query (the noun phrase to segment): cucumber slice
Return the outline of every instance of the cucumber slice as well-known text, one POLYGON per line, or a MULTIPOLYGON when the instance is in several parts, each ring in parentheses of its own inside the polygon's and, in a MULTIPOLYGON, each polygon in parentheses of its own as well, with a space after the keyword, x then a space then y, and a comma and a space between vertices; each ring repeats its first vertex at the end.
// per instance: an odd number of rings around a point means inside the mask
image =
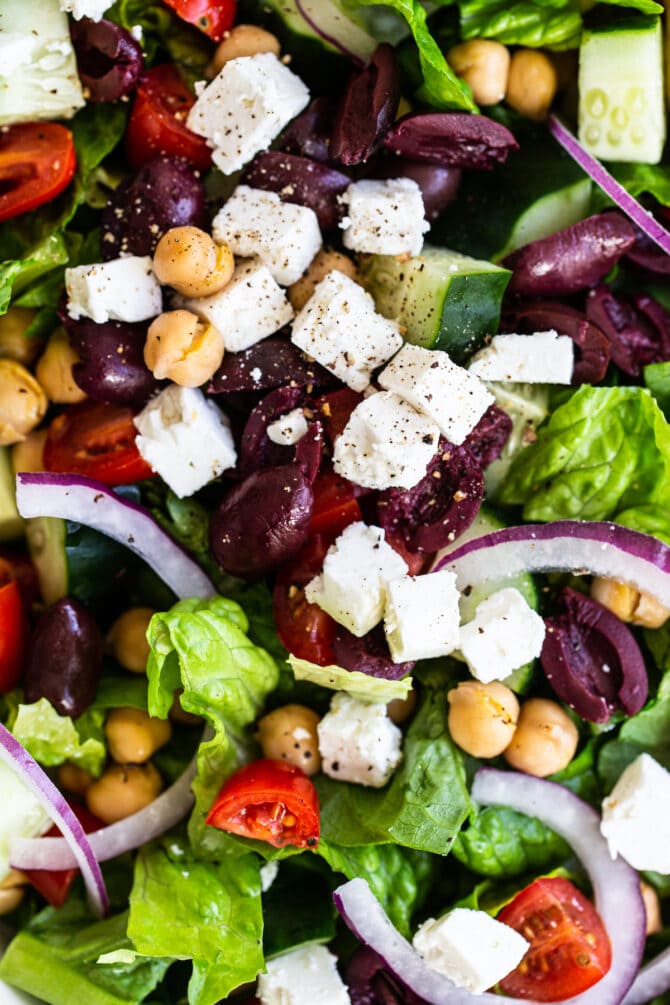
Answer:
POLYGON ((364 285, 374 297, 378 309, 385 317, 398 321, 407 341, 428 348, 445 350, 458 363, 464 362, 482 343, 486 335, 498 331, 502 298, 510 277, 510 272, 489 262, 475 259, 454 251, 425 245, 421 254, 404 261, 394 256, 370 255, 361 264, 361 277, 364 285))
POLYGON ((21 537, 24 532, 24 522, 17 511, 15 493, 15 478, 10 456, 8 449, 3 446, 0 450, 0 541, 10 541, 21 537))
POLYGON ((600 159, 655 164, 661 160, 666 136, 662 31, 661 18, 645 17, 627 21, 614 27, 585 31, 582 38, 579 61, 579 139, 588 151, 600 159))
POLYGON ((550 390, 549 385, 535 384, 500 383, 488 382, 487 387, 494 395, 497 403, 512 419, 512 431, 500 457, 486 468, 485 475, 486 497, 494 501, 516 455, 526 446, 534 441, 536 428, 546 419, 549 412, 550 390))
POLYGON ((555 192, 550 193, 534 202, 519 216, 505 244, 493 257, 498 261, 516 249, 534 241, 539 240, 574 224, 588 215, 592 191, 592 182, 587 177, 555 192))
POLYGON ((42 596, 45 602, 50 605, 68 593, 68 573, 65 549, 66 529, 65 521, 57 518, 43 517, 35 517, 25 521, 27 544, 31 559, 36 570, 42 596))

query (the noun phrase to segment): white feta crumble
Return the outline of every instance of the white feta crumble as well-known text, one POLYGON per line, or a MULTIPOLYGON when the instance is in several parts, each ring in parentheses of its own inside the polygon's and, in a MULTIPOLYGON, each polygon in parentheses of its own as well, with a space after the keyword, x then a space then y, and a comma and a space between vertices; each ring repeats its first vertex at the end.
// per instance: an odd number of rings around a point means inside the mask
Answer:
POLYGON ((373 392, 354 408, 341 435, 335 440, 333 465, 336 472, 359 485, 378 490, 394 487, 412 488, 424 477, 429 463, 437 451, 439 439, 439 427, 392 391, 373 392))
POLYGON ((458 646, 473 676, 484 683, 503 679, 515 670, 540 655, 545 635, 545 625, 543 619, 532 609, 519 591, 511 586, 497 591, 477 605, 474 619, 460 628, 458 646))
POLYGON ((33 56, 36 46, 36 39, 20 32, 10 32, 0 31, 0 77, 8 78, 15 73, 20 67, 30 65, 33 60, 33 56))
POLYGON ((670 773, 648 754, 643 752, 623 772, 609 796, 604 799, 602 806, 601 832, 607 841, 612 859, 619 854, 635 869, 670 874, 670 773))
POLYGON ((318 945, 308 945, 268 960, 266 964, 266 972, 258 975, 257 990, 261 1005, 306 1005, 311 1002, 320 1005, 349 1005, 350 999, 347 989, 336 968, 336 958, 326 947, 318 945))
POLYGON ((104 323, 108 321, 137 322, 153 318, 162 312, 162 294, 160 285, 152 269, 152 260, 150 256, 128 256, 105 262, 79 266, 65 269, 65 284, 68 297, 67 308, 68 315, 75 320, 87 316, 97 323, 104 323))
POLYGON ((227 244, 237 257, 257 257, 267 266, 276 282, 285 286, 295 283, 304 273, 321 247, 322 241, 317 217, 312 209, 284 201, 274 192, 239 185, 214 219, 212 230, 215 241, 227 244))
POLYGON ((269 439, 276 444, 286 446, 293 446, 308 432, 308 423, 302 408, 295 408, 268 425, 266 431, 269 439))
POLYGON ((441 350, 431 350, 408 343, 404 345, 379 375, 379 384, 384 388, 395 392, 436 422, 444 436, 454 445, 461 445, 495 399, 478 377, 452 362, 447 353, 441 350))
POLYGON ((363 636, 383 618, 386 585, 390 580, 402 577, 409 570, 406 562, 385 540, 384 530, 359 521, 348 526, 330 547, 325 555, 322 572, 309 582, 305 588, 305 594, 308 601, 319 606, 357 637, 363 636))
POLYGON ((227 417, 199 389, 182 387, 172 384, 151 400, 133 420, 139 434, 135 440, 140 454, 180 499, 189 496, 236 463, 236 452, 227 417))
POLYGON ((95 21, 99 21, 107 10, 112 4, 113 0, 60 0, 60 8, 63 12, 71 13, 74 19, 89 18, 95 21))
POLYGON ((357 252, 387 255, 419 255, 423 245, 423 234, 431 228, 424 215, 424 207, 421 189, 413 179, 400 178, 379 180, 366 179, 352 183, 340 197, 340 201, 347 206, 347 214, 340 223, 343 232, 343 243, 346 248, 357 252))
POLYGON ((186 120, 187 127, 197 134, 204 137, 213 149, 212 160, 224 174, 230 174, 242 168, 258 152, 267 148, 286 125, 308 105, 310 94, 305 84, 272 53, 261 53, 256 55, 229 60, 214 79, 202 89, 186 120))
POLYGON ((495 381, 570 385, 574 367, 574 345, 571 338, 559 335, 554 329, 527 335, 523 334, 504 334, 494 336, 490 344, 478 352, 469 363, 468 371, 485 381, 495 381))
POLYGON ((209 296, 197 298, 174 298, 178 303, 207 321, 220 332, 226 351, 236 352, 246 349, 279 330, 293 318, 294 313, 284 291, 275 281, 266 266, 256 259, 237 263, 232 279, 222 290, 209 296))
POLYGON ((415 577, 407 576, 387 583, 387 597, 385 613, 385 633, 393 661, 399 663, 414 660, 434 658, 447 655, 457 648, 459 640, 459 592, 456 586, 456 576, 447 569, 415 577))
POLYGON ((329 711, 320 721, 317 728, 323 773, 339 780, 377 788, 384 786, 402 760, 402 732, 388 717, 386 703, 365 703, 342 692, 338 692, 332 697, 329 711))
POLYGON ((480 994, 495 985, 519 965, 530 945, 516 930, 496 920, 484 911, 456 908, 439 919, 429 919, 420 926, 413 939, 413 946, 431 968, 474 994, 480 994))
POLYGON ((259 872, 262 892, 267 892, 273 884, 279 872, 279 862, 276 860, 271 860, 264 863, 260 868, 259 872))
POLYGON ((363 391, 369 384, 372 371, 389 359, 402 346, 402 339, 396 323, 389 321, 376 312, 373 298, 357 283, 339 271, 333 269, 316 287, 312 296, 298 314, 292 327, 291 340, 301 349, 354 390, 363 391))
POLYGON ((6 764, 0 761, 0 789, 2 793, 3 811, 0 815, 0 882, 10 873, 9 853, 9 845, 14 838, 39 836, 49 829, 53 822, 38 800, 15 772, 6 764))

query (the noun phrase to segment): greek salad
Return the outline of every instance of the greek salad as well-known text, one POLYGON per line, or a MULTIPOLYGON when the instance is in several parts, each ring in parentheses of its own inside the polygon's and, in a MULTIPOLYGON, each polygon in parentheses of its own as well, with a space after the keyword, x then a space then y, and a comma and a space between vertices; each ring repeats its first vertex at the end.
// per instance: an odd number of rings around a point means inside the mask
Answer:
POLYGON ((670 1002, 670 164, 666 148, 668 62, 664 5, 653 0, 437 0, 0 0, 0 1000, 67 1005, 490 1005, 503 1001, 620 1005, 670 1002))

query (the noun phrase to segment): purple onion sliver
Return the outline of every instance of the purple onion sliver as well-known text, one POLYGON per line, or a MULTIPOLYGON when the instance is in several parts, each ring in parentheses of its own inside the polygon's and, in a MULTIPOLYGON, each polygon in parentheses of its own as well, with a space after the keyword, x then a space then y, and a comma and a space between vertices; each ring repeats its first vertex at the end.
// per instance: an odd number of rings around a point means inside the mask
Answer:
POLYGON ((670 947, 662 951, 652 960, 641 969, 623 1000, 622 1005, 646 1005, 666 992, 670 987, 670 947))
MULTIPOLYGON (((326 31, 313 17, 310 8, 310 4, 305 0, 296 0, 296 7, 299 13, 308 25, 315 33, 319 37, 324 41, 332 46, 357 64, 362 64, 361 58, 355 53, 346 47, 338 37, 326 31)), ((346 15, 340 15, 342 19, 346 15)))

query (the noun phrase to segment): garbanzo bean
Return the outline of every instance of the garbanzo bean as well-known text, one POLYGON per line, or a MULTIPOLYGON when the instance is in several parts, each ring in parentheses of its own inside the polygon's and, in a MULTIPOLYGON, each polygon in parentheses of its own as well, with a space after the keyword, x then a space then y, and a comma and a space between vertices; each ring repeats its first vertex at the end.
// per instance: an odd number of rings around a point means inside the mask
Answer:
POLYGON ((414 713, 416 706, 417 698, 416 691, 412 689, 404 699, 394 699, 387 704, 387 713, 392 722, 399 725, 408 720, 414 713))
POLYGON ((252 56, 263 53, 272 53, 278 57, 280 53, 280 44, 278 39, 271 33, 255 25, 247 24, 239 24, 226 33, 222 41, 218 46, 207 69, 207 76, 212 78, 218 74, 226 62, 236 58, 252 56))
POLYGON ((58 767, 57 776, 60 787, 69 792, 79 795, 84 795, 89 786, 93 783, 94 778, 91 773, 77 765, 67 762, 58 767))
POLYGON ((159 749, 169 741, 172 731, 170 723, 166 720, 152 717, 145 711, 130 707, 113 708, 108 714, 105 725, 105 732, 111 757, 119 764, 143 764, 159 749))
POLYGON ((538 777, 544 777, 566 768, 575 754, 579 737, 577 727, 564 709, 554 701, 532 697, 522 704, 516 730, 510 744, 504 752, 504 757, 512 767, 538 777))
POLYGON ((0 888, 0 916, 7 915, 16 909, 21 903, 25 894, 25 890, 23 886, 14 886, 7 888, 0 888))
POLYGON ((194 226, 180 226, 168 230, 159 241, 154 253, 153 262, 154 271, 159 281, 172 287, 184 296, 201 297, 216 293, 225 287, 232 277, 234 270, 234 259, 231 249, 225 244, 216 244, 210 234, 194 226))
POLYGON ((47 397, 39 384, 28 370, 21 364, 9 359, 0 359, 0 445, 11 445, 19 442, 40 423, 46 412, 48 404, 47 397))
POLYGON ((60 404, 73 404, 85 400, 87 396, 76 383, 73 377, 72 369, 75 363, 79 362, 79 357, 70 344, 68 336, 64 329, 60 328, 55 330, 49 339, 45 350, 38 361, 35 370, 35 376, 47 395, 50 401, 60 404))
POLYGON ((47 428, 33 430, 23 440, 12 447, 12 463, 15 474, 22 472, 39 472, 44 470, 43 456, 45 443, 48 433, 47 428))
POLYGON ((4 315, 0 316, 0 358, 8 358, 28 366, 34 361, 43 345, 42 339, 34 336, 26 336, 25 332, 36 316, 36 311, 13 306, 4 315))
POLYGON ((290 704, 276 709, 259 720, 256 731, 256 736, 262 748, 264 757, 283 760, 301 768, 307 775, 312 775, 320 771, 321 761, 318 744, 317 728, 320 718, 312 709, 296 704, 290 704))
POLYGON ((145 673, 150 650, 146 635, 149 623, 154 613, 153 609, 142 607, 135 607, 129 609, 119 616, 108 631, 107 640, 112 655, 117 662, 128 671, 135 673, 145 673))
POLYGON ((519 703, 514 693, 499 681, 484 683, 474 680, 467 680, 450 690, 447 697, 449 702, 448 725, 451 737, 461 749, 475 757, 488 758, 497 756, 503 752, 513 738, 519 715, 519 703))
POLYGON ((207 381, 216 372, 224 356, 224 347, 221 335, 211 324, 202 321, 192 312, 185 310, 176 310, 160 314, 149 327, 144 348, 144 359, 147 366, 158 380, 167 379, 183 387, 198 387, 207 381))
POLYGON ((140 765, 112 765, 86 791, 86 803, 89 810, 105 823, 110 824, 136 813, 151 803, 161 791, 162 781, 158 772, 151 762, 140 765))
POLYGON ((338 270, 355 281, 359 280, 355 263, 345 255, 338 252, 322 249, 317 254, 304 274, 294 283, 288 287, 288 297, 295 311, 300 311, 313 294, 316 286, 328 273, 334 270, 338 270))
POLYGON ((472 39, 455 46, 448 51, 447 59, 454 70, 471 88, 475 102, 484 106, 497 104, 504 98, 507 87, 510 64, 509 50, 501 43, 485 39, 472 39))
POLYGON ((670 611, 648 594, 639 592, 630 585, 611 579, 600 577, 593 577, 590 593, 592 598, 599 602, 623 621, 642 627, 651 628, 659 628, 670 618, 670 611))
POLYGON ((507 88, 505 95, 506 102, 520 114, 533 120, 540 121, 546 117, 557 91, 557 77, 555 68, 549 57, 539 50, 531 49, 520 49, 513 54, 510 65, 507 88))
POLYGON ((659 898, 657 893, 653 886, 643 880, 640 880, 640 890, 644 904, 646 917, 646 934, 648 935, 657 933, 662 931, 663 925, 659 898))

